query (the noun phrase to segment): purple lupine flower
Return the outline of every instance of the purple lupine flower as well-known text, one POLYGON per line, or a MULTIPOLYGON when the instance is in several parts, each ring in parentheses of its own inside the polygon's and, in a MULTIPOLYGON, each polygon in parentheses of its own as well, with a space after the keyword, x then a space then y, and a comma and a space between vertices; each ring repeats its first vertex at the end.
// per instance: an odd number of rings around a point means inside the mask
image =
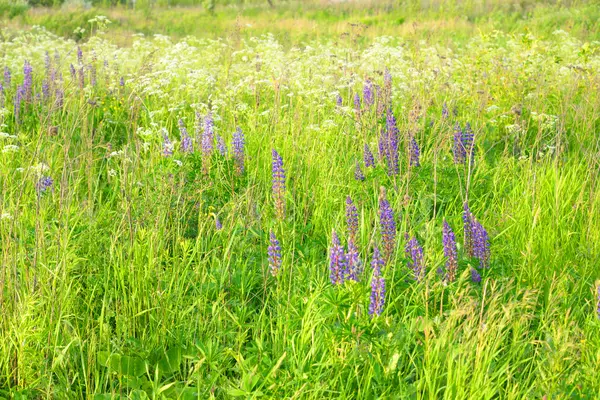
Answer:
POLYGON ((340 242, 339 238, 337 234, 334 229, 332 236, 332 244, 330 250, 330 280, 333 285, 343 284, 347 266, 346 260, 346 256, 340 242))
POLYGON ((365 176, 362 171, 362 170, 358 161, 355 162, 355 167, 354 176, 355 180, 359 181, 363 181, 365 180, 365 176))
POLYGON ((124 87, 125 85, 125 81, 124 77, 121 77, 119 83, 121 87, 124 87))
POLYGON ((465 155, 469 157, 470 162, 472 162, 474 153, 474 136, 473 132, 469 123, 467 121, 465 128, 462 132, 461 142, 465 152, 465 155))
POLYGON ((358 93, 355 93, 354 96, 354 109, 357 115, 360 115, 361 111, 361 101, 360 97, 358 93))
POLYGON ((233 142, 232 144, 234 157, 235 167, 237 174, 240 175, 244 172, 245 166, 244 167, 245 159, 245 138, 241 128, 238 127, 233 135, 233 142))
POLYGON ((370 108, 374 103, 373 85, 371 80, 367 79, 364 84, 363 89, 363 97, 364 103, 367 108, 370 108))
POLYGON ((218 135, 217 136, 217 148, 219 152, 222 156, 226 156, 227 154, 227 147, 224 140, 222 136, 218 135))
POLYGON ((76 78, 76 70, 73 64, 70 64, 69 70, 70 70, 71 77, 74 81, 76 78))
POLYGON ((467 200, 465 202, 463 208, 463 212, 462 219, 463 217, 464 237, 464 245, 466 253, 468 257, 474 257, 473 248, 473 234, 472 230, 473 222, 473 216, 469 208, 467 200))
POLYGON ((180 147, 182 152, 185 153, 189 153, 193 152, 193 145, 192 140, 188 133, 187 129, 182 119, 181 118, 178 120, 178 124, 180 132, 181 140, 180 147))
POLYGON ((215 226, 216 230, 221 230, 223 227, 221 222, 218 216, 215 216, 215 226))
POLYGON ((346 219, 348 238, 354 240, 356 240, 358 233, 358 226, 359 222, 358 217, 358 211, 352 200, 350 196, 347 196, 346 203, 346 219))
POLYGON ((204 118, 204 127, 201 140, 202 154, 202 158, 203 174, 208 175, 210 167, 210 156, 212 155, 214 140, 214 121, 210 110, 204 118))
POLYGON ((367 143, 366 145, 365 143, 363 155, 363 160, 366 168, 367 167, 374 167, 375 164, 374 157, 367 143))
POLYGON ((415 237, 412 237, 407 243, 405 249, 405 253, 408 260, 407 262, 409 269, 412 269, 414 273, 414 277, 416 281, 421 282, 425 274, 425 267, 423 259, 423 249, 420 245, 415 237))
POLYGON ((275 149, 272 149, 272 193, 274 198, 276 214, 278 218, 282 219, 285 214, 285 171, 283 167, 283 162, 282 158, 275 149))
POLYGON ((449 116, 449 112, 448 107, 446 102, 444 102, 442 108, 442 117, 443 119, 447 119, 449 116))
POLYGON ((64 99, 64 92, 62 89, 58 88, 55 91, 55 103, 57 107, 61 108, 63 107, 64 99))
POLYGON ((470 273, 471 271, 471 280, 475 283, 480 283, 482 278, 481 277, 480 273, 474 268, 471 268, 470 273))
POLYGON ((388 175, 392 176, 399 174, 398 147, 398 138, 399 132, 396 124, 396 120, 390 107, 387 112, 386 121, 386 133, 387 139, 385 149, 386 158, 387 162, 388 170, 388 175))
POLYGON ((202 136, 202 151, 204 156, 209 156, 212 154, 214 141, 214 121, 210 110, 204 118, 204 128, 202 136))
POLYGON ((359 278, 362 273, 362 265, 358 251, 354 240, 351 236, 348 241, 348 251, 346 255, 347 267, 345 277, 348 280, 352 280, 357 282, 360 280, 359 278))
POLYGON ((409 144, 409 165, 417 167, 420 166, 419 157, 420 159, 420 150, 418 145, 414 137, 415 136, 411 136, 409 144))
POLYGON ((381 274, 381 267, 385 264, 381 256, 378 247, 374 246, 371 265, 373 269, 373 274, 371 282, 371 291, 369 309, 369 315, 373 316, 377 316, 382 313, 385 302, 385 281, 381 274))
POLYGON ((162 155, 165 157, 169 157, 173 155, 173 144, 166 133, 164 133, 163 140, 163 146, 162 155))
POLYGON ((0 84, 0 108, 3 108, 4 106, 4 88, 2 84, 0 84))
POLYGON ((4 69, 4 87, 9 88, 11 83, 11 72, 8 66, 5 66, 4 69))
POLYGON ((82 65, 83 63, 83 55, 82 50, 78 45, 77 50, 77 56, 78 64, 82 65))
POLYGON ((54 182, 52 178, 48 176, 42 176, 38 181, 36 184, 36 188, 37 192, 40 196, 49 190, 53 190, 53 186, 54 182))
POLYGON ((473 254, 479 261, 479 268, 489 268, 489 263, 490 253, 489 238, 488 234, 484 227, 474 218, 472 225, 473 254))
POLYGON ((32 67, 29 61, 25 60, 23 69, 24 73, 23 87, 24 93, 24 97, 26 101, 30 101, 33 95, 33 84, 32 67))
POLYGON ((336 100, 336 104, 339 108, 340 107, 343 105, 343 100, 340 94, 337 94, 336 100))
POLYGON ((462 140, 463 135, 462 130, 459 123, 456 123, 453 138, 453 158, 455 164, 464 164, 466 160, 466 152, 462 140))
POLYGON ((16 122, 19 123, 20 119, 21 104, 22 104, 25 95, 24 94, 24 89, 22 85, 18 85, 15 97, 14 104, 14 114, 16 122))
POLYGON ((384 258, 386 262, 389 262, 394 251, 396 243, 396 224, 393 211, 387 199, 383 195, 379 202, 379 208, 381 231, 384 253, 384 258))
POLYGON ((268 247, 268 252, 269 266, 270 272, 272 276, 276 276, 280 270, 282 262, 282 259, 280 243, 277 239, 273 231, 270 231, 270 243, 268 247))
POLYGON ((44 80, 42 83, 42 94, 45 100, 46 100, 49 98, 50 94, 50 89, 49 84, 47 80, 44 80))
POLYGON ((444 255, 446 258, 445 268, 446 270, 445 277, 449 282, 453 282, 456 278, 458 267, 458 255, 455 235, 449 224, 444 219, 443 228, 443 241, 444 255))

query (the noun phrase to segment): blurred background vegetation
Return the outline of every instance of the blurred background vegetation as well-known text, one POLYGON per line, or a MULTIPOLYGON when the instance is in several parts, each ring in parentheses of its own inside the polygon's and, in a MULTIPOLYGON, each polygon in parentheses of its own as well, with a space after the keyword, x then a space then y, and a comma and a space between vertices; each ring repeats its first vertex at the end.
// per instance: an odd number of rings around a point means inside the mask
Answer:
POLYGON ((600 40, 600 8, 597 0, 395 0, 129 0, 0 0, 0 24, 9 29, 17 30, 39 25, 58 35, 78 40, 87 39, 78 28, 87 28, 88 35, 93 30, 88 21, 98 15, 106 15, 112 22, 106 29, 120 45, 127 44, 133 34, 164 34, 176 38, 191 35, 202 37, 222 37, 232 33, 243 38, 269 33, 276 35, 282 44, 297 43, 306 39, 344 39, 367 43, 374 37, 384 35, 401 35, 409 39, 435 41, 455 41, 483 32, 501 31, 519 33, 533 32, 537 35, 548 35, 560 28, 583 40, 600 40))

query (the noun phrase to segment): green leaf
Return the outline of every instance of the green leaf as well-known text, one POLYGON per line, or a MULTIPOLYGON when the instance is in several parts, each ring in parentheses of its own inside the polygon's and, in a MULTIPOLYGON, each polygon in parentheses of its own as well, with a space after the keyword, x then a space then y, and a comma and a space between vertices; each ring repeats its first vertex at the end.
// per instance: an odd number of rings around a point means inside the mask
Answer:
POLYGON ((168 350, 163 357, 159 360, 158 365, 159 369, 161 373, 166 374, 172 373, 178 370, 180 365, 182 361, 182 349, 179 347, 175 347, 168 350))
POLYGON ((110 356, 110 352, 106 351, 101 351, 97 353, 97 359, 96 357, 97 363, 97 364, 104 367, 108 367, 108 363, 110 356))
POLYGON ((237 388, 231 388, 226 390, 229 396, 238 397, 247 396, 248 393, 247 392, 237 388))
POLYGON ((120 362, 120 370, 123 375, 126 375, 136 377, 143 375, 146 370, 146 365, 145 361, 138 357, 134 357, 122 356, 120 362))

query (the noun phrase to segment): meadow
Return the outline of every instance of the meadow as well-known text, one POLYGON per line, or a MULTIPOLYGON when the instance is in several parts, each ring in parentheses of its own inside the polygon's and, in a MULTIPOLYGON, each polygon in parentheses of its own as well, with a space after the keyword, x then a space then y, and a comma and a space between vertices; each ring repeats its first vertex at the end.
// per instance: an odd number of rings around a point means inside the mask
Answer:
POLYGON ((473 2, 443 2, 444 7, 395 7, 387 3, 300 6, 296 3, 198 8, 156 8, 26 9, 5 15, 0 33, 0 315, 0 399, 220 399, 231 398, 316 399, 600 399, 600 47, 599 10, 593 1, 546 5, 524 1, 478 6, 473 2))

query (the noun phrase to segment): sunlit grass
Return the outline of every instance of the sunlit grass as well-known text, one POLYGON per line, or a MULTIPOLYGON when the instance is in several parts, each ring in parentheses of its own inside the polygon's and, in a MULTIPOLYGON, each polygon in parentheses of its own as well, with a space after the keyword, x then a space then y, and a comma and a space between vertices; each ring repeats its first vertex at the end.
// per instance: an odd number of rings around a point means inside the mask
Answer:
POLYGON ((72 22, 55 10, 32 10, 1 32, 0 67, 11 70, 11 84, 0 77, 4 90, 0 110, 0 234, 2 250, 0 283, 0 396, 7 398, 348 398, 490 399, 557 398, 595 398, 599 396, 600 326, 596 290, 600 252, 599 124, 600 105, 598 28, 587 24, 594 11, 585 4, 580 7, 528 8, 530 25, 499 10, 473 18, 422 12, 400 22, 406 13, 394 9, 390 18, 351 5, 334 14, 316 4, 293 16, 293 4, 281 10, 218 8, 214 16, 199 9, 153 11, 101 10, 113 22, 106 26, 93 9, 72 22), (379 130, 387 123, 374 107, 355 113, 353 99, 368 78, 383 88, 386 68, 392 76, 391 105, 399 130, 399 174, 390 176, 378 153, 379 130), (359 213, 356 242, 365 271, 360 281, 331 285, 328 254, 333 229, 347 245, 345 206, 350 195, 359 213), (385 305, 381 316, 368 316, 373 245, 382 246, 379 206, 383 191, 392 206, 397 226, 396 250, 382 273, 386 283, 385 305), (480 269, 482 283, 472 282, 471 272, 478 260, 465 256, 462 207, 467 198, 473 214, 489 233, 491 245, 490 269, 480 269), (444 267, 442 223, 448 221, 458 241, 459 269, 455 282, 446 282, 437 270, 444 267), (454 164, 452 148, 455 125, 473 127, 475 147, 472 164, 454 164), (203 118, 211 110, 215 129, 228 146, 227 156, 202 154, 203 118), (416 282, 404 254, 405 234, 416 237, 424 249, 425 277, 416 282), (283 157, 285 216, 277 211, 272 193, 272 149, 283 157), (14 109, 26 59, 33 67, 32 98, 14 109), (282 265, 275 277, 269 271, 267 249, 271 230, 281 242, 282 265), (245 135, 245 173, 238 173, 231 142, 238 126, 245 135), (194 153, 181 151, 180 118, 194 141, 194 153), (420 146, 420 167, 409 167, 409 137, 420 146), (374 152, 377 166, 368 169, 362 161, 365 143, 374 152), (52 177, 51 188, 41 192, 39 179, 52 177), (366 180, 354 180, 357 161, 366 180), (173 145, 173 154, 165 151, 165 134, 173 145), (162 35, 134 35, 139 30, 162 35))

